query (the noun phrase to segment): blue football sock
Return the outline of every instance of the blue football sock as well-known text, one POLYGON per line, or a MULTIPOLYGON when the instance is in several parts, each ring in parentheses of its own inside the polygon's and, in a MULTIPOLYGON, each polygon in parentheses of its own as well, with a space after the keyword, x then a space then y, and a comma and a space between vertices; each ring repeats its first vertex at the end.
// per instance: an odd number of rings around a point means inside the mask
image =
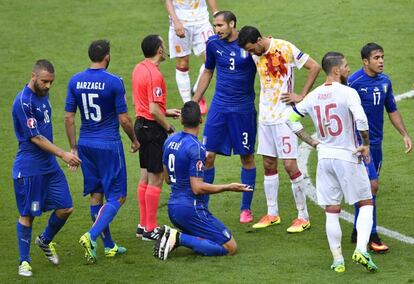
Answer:
POLYGON ((373 224, 371 232, 371 234, 373 234, 377 233, 377 228, 376 211, 376 195, 373 195, 373 224))
MULTIPOLYGON (((250 169, 241 168, 241 183, 249 185, 253 190, 254 190, 256 178, 256 168, 250 169)), ((245 210, 248 209, 250 210, 253 197, 253 191, 251 192, 243 192, 242 197, 241 210, 245 210)))
POLYGON ((354 217, 354 222, 353 226, 354 230, 356 230, 356 226, 357 220, 359 213, 359 205, 357 201, 354 205, 355 212, 354 217))
POLYGON ((57 216, 55 210, 51 215, 49 219, 48 224, 43 233, 39 236, 43 242, 43 243, 48 244, 52 241, 54 237, 60 230, 64 225, 65 224, 67 219, 61 219, 57 216))
POLYGON ((222 256, 227 254, 228 252, 224 247, 220 245, 209 240, 196 237, 184 233, 180 233, 180 245, 184 246, 191 249, 195 252, 202 255, 207 256, 222 256))
POLYGON ((31 259, 30 258, 30 247, 31 241, 32 227, 27 227, 17 222, 17 227, 16 225, 17 232, 18 244, 20 259, 20 263, 24 261, 26 261, 30 263, 31 259))
MULTIPOLYGON (((100 235, 103 241, 104 245, 104 247, 109 248, 113 248, 114 246, 114 242, 113 242, 109 228, 109 226, 107 226, 102 232, 100 235)), ((90 213, 92 221, 95 222, 96 218, 97 218, 99 211, 103 205, 104 204, 100 204, 96 205, 90 205, 90 213)))
POLYGON ((100 210, 99 214, 95 222, 92 227, 89 231, 92 241, 96 241, 97 237, 103 232, 105 228, 109 226, 110 223, 113 219, 117 213, 121 205, 117 200, 113 201, 110 201, 104 204, 100 210))

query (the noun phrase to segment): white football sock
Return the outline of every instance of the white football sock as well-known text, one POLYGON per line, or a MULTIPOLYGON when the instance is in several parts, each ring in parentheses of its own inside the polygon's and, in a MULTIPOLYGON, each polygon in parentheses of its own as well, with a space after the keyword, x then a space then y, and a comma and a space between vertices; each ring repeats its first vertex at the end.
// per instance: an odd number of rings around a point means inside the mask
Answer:
POLYGON ((291 185, 293 195, 295 200, 297 211, 298 209, 298 218, 302 218, 308 220, 309 220, 309 216, 307 208, 305 190, 306 187, 306 183, 303 177, 303 175, 300 175, 300 176, 293 180, 291 180, 292 186, 291 185))
POLYGON ((196 81, 194 85, 192 90, 193 90, 194 93, 196 89, 197 89, 200 78, 205 68, 205 66, 203 63, 200 67, 198 76, 196 81))
POLYGON ((325 212, 326 216, 326 233, 330 249, 332 253, 334 261, 343 261, 344 259, 342 253, 341 245, 342 233, 339 221, 339 213, 333 213, 325 212))
POLYGON ((176 80, 178 89, 181 97, 184 103, 190 101, 191 99, 191 87, 190 82, 189 71, 188 70, 183 72, 177 69, 176 70, 176 80))
POLYGON ((365 205, 359 208, 359 212, 356 224, 357 234, 357 243, 356 248, 360 250, 361 252, 365 253, 367 250, 367 245, 369 241, 371 231, 373 223, 373 206, 371 205, 365 205))
POLYGON ((279 180, 279 176, 277 173, 276 175, 266 176, 264 176, 264 189, 267 203, 268 211, 268 215, 277 216, 279 215, 278 206, 278 199, 279 180))

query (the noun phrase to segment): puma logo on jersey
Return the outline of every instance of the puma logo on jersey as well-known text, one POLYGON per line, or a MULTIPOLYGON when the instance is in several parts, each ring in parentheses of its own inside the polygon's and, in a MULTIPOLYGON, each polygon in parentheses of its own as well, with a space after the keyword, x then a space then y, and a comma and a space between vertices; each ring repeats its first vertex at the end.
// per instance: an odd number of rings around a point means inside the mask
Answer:
POLYGON ((361 88, 360 91, 365 91, 367 94, 368 88, 361 88))
POLYGON ((223 55, 223 51, 216 50, 217 53, 220 54, 221 57, 223 55))

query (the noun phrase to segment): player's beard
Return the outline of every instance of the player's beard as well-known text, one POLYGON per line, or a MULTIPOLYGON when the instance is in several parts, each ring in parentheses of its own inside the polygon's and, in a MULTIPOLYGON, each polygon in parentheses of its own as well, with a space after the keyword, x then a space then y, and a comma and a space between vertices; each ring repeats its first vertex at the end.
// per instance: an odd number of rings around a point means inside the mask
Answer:
POLYGON ((42 89, 36 81, 34 81, 33 84, 34 89, 36 94, 38 94, 38 95, 43 97, 44 96, 48 95, 49 89, 42 89))
POLYGON ((346 79, 348 78, 342 75, 340 75, 340 80, 341 84, 346 85, 347 85, 348 80, 346 79))

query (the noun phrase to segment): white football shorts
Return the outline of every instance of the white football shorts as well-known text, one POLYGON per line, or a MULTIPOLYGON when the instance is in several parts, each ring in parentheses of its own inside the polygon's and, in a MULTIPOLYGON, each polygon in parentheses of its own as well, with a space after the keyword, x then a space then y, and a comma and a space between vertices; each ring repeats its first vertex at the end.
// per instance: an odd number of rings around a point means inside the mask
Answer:
POLYGON ((322 159, 318 161, 316 180, 317 199, 319 205, 340 205, 343 197, 344 197, 346 202, 351 205, 359 201, 373 198, 372 197, 370 183, 366 169, 363 163, 354 163, 347 161, 336 159, 322 159))
POLYGON ((206 42, 210 36, 214 35, 214 31, 213 28, 209 22, 207 22, 202 24, 189 26, 184 26, 185 32, 185 37, 183 38, 178 37, 176 34, 173 26, 170 26, 169 31, 169 48, 170 58, 183 57, 191 54, 192 49, 194 53, 197 56, 201 55, 206 49, 206 42))
POLYGON ((258 147, 257 152, 258 154, 272 157, 276 157, 282 159, 297 159, 297 155, 298 145, 297 137, 290 129, 285 123, 281 124, 265 125, 258 121, 258 147))

